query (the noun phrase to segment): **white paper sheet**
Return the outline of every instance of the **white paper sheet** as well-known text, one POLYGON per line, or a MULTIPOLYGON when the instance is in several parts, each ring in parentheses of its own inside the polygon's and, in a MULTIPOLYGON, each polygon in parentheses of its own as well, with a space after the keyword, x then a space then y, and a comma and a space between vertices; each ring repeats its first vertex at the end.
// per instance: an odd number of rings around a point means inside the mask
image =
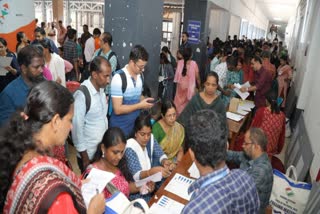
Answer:
POLYGON ((236 113, 244 116, 248 114, 249 112, 248 111, 244 111, 244 110, 238 108, 236 113))
POLYGON ((165 190, 170 192, 184 199, 189 201, 191 197, 192 193, 189 196, 188 191, 188 189, 190 185, 194 182, 194 179, 189 178, 182 175, 178 173, 175 174, 175 175, 168 184, 165 188, 165 190))
POLYGON ((148 182, 150 181, 157 182, 161 181, 162 177, 162 173, 160 172, 157 173, 152 175, 148 177, 141 180, 135 182, 135 185, 138 187, 142 186, 148 182))
POLYGON ((227 112, 226 114, 228 119, 234 120, 235 121, 239 121, 244 118, 244 116, 230 112, 227 112))
POLYGON ((240 96, 242 100, 244 100, 250 95, 249 92, 242 92, 239 90, 243 87, 247 88, 251 86, 249 82, 247 81, 245 84, 241 85, 238 83, 234 83, 235 88, 234 89, 235 92, 240 96))
POLYGON ((198 168, 197 167, 194 162, 193 163, 188 170, 188 173, 189 171, 191 177, 198 179, 200 177, 200 173, 198 168))
POLYGON ((150 208, 150 212, 153 214, 180 214, 182 211, 185 205, 174 200, 166 196, 162 196, 158 201, 158 202, 153 204, 150 208))
POLYGON ((249 101, 245 100, 246 101, 241 101, 238 106, 238 110, 241 110, 250 112, 255 106, 253 101, 249 101))
POLYGON ((0 57, 0 75, 7 75, 5 74, 9 71, 5 69, 5 67, 10 66, 12 59, 12 57, 0 57))
POLYGON ((113 173, 108 172, 94 168, 92 168, 92 169, 87 177, 88 180, 89 178, 89 182, 83 184, 81 189, 84 200, 87 207, 92 197, 98 193, 101 193, 105 187, 107 183, 111 181, 115 176, 113 173))

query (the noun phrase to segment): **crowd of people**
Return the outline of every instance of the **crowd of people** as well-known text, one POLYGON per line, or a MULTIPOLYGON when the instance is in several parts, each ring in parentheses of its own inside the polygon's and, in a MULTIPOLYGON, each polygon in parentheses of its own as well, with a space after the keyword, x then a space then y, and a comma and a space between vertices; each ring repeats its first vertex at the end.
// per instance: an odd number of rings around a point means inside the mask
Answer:
POLYGON ((4 39, 0 37, 0 56, 12 57, 11 65, 6 68, 8 72, 5 76, 0 76, 0 119, 1 133, 0 137, 1 183, 0 209, 5 213, 87 213, 103 213, 106 200, 112 195, 107 189, 93 197, 86 208, 80 189, 84 180, 93 168, 116 174, 111 183, 129 199, 143 198, 148 202, 156 191, 182 160, 184 154, 189 153, 200 172, 201 177, 190 186, 189 193, 194 192, 190 201, 183 209, 183 213, 206 213, 219 212, 264 213, 269 201, 273 181, 270 157, 280 153, 284 144, 285 115, 281 110, 285 107, 286 97, 292 75, 286 50, 274 39, 272 44, 261 40, 228 40, 223 42, 217 38, 212 43, 208 43, 208 70, 200 72, 198 63, 193 58, 192 45, 188 43, 188 33, 183 31, 181 44, 175 58, 167 47, 163 47, 160 54, 158 98, 152 98, 148 84, 144 79, 143 72, 150 55, 142 45, 134 45, 129 54, 129 62, 121 68, 116 54, 112 49, 112 34, 96 28, 91 35, 88 26, 84 24, 82 37, 77 40, 77 30, 59 23, 43 24, 34 30, 35 40, 30 42, 23 31, 18 33, 16 53, 10 52, 4 39), (228 149, 228 132, 226 112, 231 98, 239 96, 234 92, 235 83, 242 85, 248 81, 251 86, 243 86, 239 91, 250 92, 249 99, 254 100, 255 106, 253 118, 249 130, 245 130, 238 138, 236 152, 228 149), (80 178, 69 167, 66 146, 68 137, 77 151, 77 162, 82 174, 80 178), (139 187, 134 183, 157 173, 162 174, 162 180, 158 182, 150 181, 139 187), (69 80, 82 82, 80 87, 72 94, 66 86, 69 80), (228 162, 237 163, 240 169, 229 169, 228 162))

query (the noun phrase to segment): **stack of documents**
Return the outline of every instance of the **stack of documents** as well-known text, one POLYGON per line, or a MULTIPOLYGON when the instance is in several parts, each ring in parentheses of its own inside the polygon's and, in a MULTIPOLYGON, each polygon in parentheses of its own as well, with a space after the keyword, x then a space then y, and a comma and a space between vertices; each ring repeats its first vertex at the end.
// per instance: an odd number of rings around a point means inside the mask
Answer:
POLYGON ((253 101, 249 101, 245 100, 245 101, 240 102, 238 106, 238 111, 240 110, 250 112, 255 106, 253 101))
POLYGON ((11 62, 13 58, 11 57, 0 57, 0 75, 2 76, 7 75, 5 74, 9 71, 5 68, 9 66, 10 66, 11 62))
POLYGON ((231 112, 227 112, 226 114, 228 119, 230 119, 238 122, 239 121, 243 119, 245 117, 242 115, 236 114, 231 112))
POLYGON ((175 174, 175 175, 168 184, 165 188, 165 190, 170 192, 184 199, 189 201, 191 197, 192 194, 188 194, 188 189, 190 185, 194 182, 194 179, 189 178, 182 175, 178 173, 175 174))
POLYGON ((245 84, 241 85, 238 83, 234 83, 235 88, 234 89, 235 92, 240 96, 242 100, 244 100, 250 95, 249 92, 242 92, 239 90, 243 87, 248 88, 251 86, 249 82, 247 81, 245 84))
POLYGON ((153 214, 180 214, 182 211, 184 207, 184 205, 168 197, 163 195, 158 201, 158 202, 153 204, 150 208, 150 212, 153 214))
POLYGON ((83 184, 81 188, 82 195, 84 199, 87 208, 92 197, 96 195, 97 193, 101 193, 105 187, 107 183, 111 181, 115 176, 113 173, 108 172, 94 168, 93 167, 86 179, 88 179, 88 182, 83 184))

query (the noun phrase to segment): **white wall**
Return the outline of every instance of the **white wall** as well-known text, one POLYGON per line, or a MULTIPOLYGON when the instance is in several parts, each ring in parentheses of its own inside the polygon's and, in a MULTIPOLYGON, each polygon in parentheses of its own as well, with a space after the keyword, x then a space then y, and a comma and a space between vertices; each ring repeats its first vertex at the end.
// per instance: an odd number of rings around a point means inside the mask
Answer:
MULTIPOLYGON (((211 2, 231 13, 232 15, 240 17, 241 19, 245 19, 247 20, 256 27, 257 27, 266 31, 267 31, 269 21, 268 20, 263 14, 261 10, 256 6, 256 0, 211 0, 211 2)), ((213 30, 214 26, 211 22, 211 18, 210 20, 210 29, 213 30)), ((229 28, 229 25, 225 26, 229 28)))
POLYGON ((233 38, 234 35, 237 35, 239 39, 240 37, 239 38, 240 33, 241 19, 241 18, 237 16, 231 15, 230 20, 229 31, 228 31, 229 33, 228 34, 233 38))
POLYGON ((228 35, 230 15, 227 11, 219 9, 215 9, 210 11, 209 26, 210 37, 211 41, 218 37, 223 41, 225 41, 228 35))

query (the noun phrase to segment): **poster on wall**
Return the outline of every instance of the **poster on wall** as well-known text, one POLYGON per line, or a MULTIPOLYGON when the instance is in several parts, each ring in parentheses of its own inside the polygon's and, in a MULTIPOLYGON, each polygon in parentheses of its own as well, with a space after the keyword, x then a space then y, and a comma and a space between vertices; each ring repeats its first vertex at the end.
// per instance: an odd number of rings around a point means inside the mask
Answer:
POLYGON ((201 22, 199 21, 189 20, 188 23, 187 31, 189 35, 189 37, 188 42, 192 44, 198 44, 200 41, 201 24, 201 22))
POLYGON ((0 0, 0 37, 4 38, 7 41, 9 50, 15 53, 16 42, 17 44, 16 38, 16 34, 22 30, 31 41, 33 38, 33 32, 35 28, 35 17, 34 0, 0 0))

